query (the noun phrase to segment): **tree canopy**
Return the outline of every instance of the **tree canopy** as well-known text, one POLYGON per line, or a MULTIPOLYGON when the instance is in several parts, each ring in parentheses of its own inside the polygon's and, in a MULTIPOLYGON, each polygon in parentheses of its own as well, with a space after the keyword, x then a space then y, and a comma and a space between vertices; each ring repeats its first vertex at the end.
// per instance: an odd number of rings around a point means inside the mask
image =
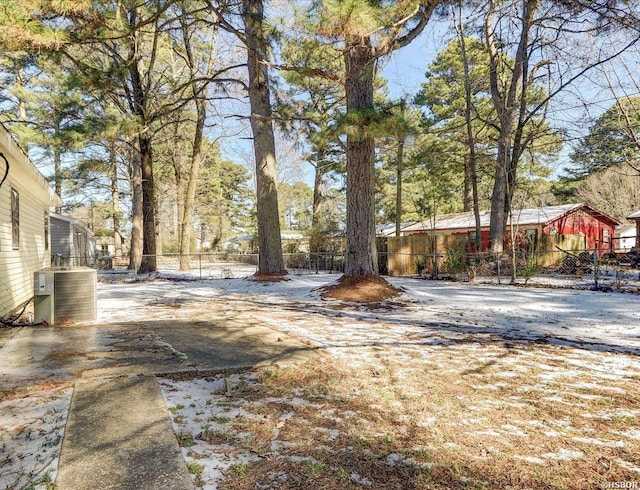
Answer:
POLYGON ((630 66, 614 88, 610 70, 638 57, 638 1, 504 1, 474 2, 434 0, 373 1, 367 0, 295 2, 196 0, 55 1, 27 0, 7 3, 0 11, 0 117, 65 198, 67 208, 100 209, 114 235, 126 238, 131 268, 153 272, 156 254, 175 246, 186 270, 195 243, 219 244, 232 235, 257 231, 261 273, 284 273, 280 228, 294 228, 308 234, 312 251, 335 246, 335 236, 344 237, 345 275, 356 278, 378 274, 375 224, 387 221, 425 220, 443 212, 491 210, 492 251, 502 251, 507 217, 514 206, 553 201, 549 188, 554 185, 557 201, 585 196, 594 175, 616 180, 610 170, 640 172, 640 82, 630 66), (410 51, 412 60, 401 69, 412 72, 412 88, 401 92, 385 67, 400 50, 410 51), (298 154, 291 158, 310 165, 309 173, 279 183, 286 156, 282 137, 298 154), (557 166, 570 153, 571 173, 558 180, 557 166), (578 116, 583 105, 598 115, 585 122, 578 116), (604 109, 596 110, 596 101, 609 100, 604 109))

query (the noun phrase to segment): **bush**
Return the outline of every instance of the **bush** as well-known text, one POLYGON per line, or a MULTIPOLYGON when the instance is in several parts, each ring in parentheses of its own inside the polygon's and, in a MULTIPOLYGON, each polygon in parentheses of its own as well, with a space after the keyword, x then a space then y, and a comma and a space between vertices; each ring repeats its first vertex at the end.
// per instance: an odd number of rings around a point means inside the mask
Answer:
POLYGON ((420 275, 426 270, 427 266, 427 261, 428 259, 426 255, 420 255, 416 260, 416 266, 417 274, 420 275))
POLYGON ((466 268, 466 240, 461 240, 456 238, 452 247, 447 252, 444 267, 445 271, 450 274, 459 274, 465 272, 466 268))

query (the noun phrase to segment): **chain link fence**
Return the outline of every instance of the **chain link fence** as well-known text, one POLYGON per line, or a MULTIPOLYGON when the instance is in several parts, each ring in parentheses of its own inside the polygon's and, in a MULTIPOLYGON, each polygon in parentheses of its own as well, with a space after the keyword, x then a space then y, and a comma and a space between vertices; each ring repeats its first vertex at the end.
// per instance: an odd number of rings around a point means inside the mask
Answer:
MULTIPOLYGON (((228 279, 248 277, 258 272, 259 254, 205 253, 183 255, 182 262, 179 254, 168 254, 156 255, 157 272, 172 279, 195 280, 228 279)), ((341 273, 344 269, 344 258, 342 254, 332 253, 289 253, 283 255, 285 266, 289 273, 299 275, 315 273, 341 273)), ((123 275, 137 277, 137 271, 129 269, 129 257, 103 257, 98 260, 96 265, 102 277, 122 277, 123 275)))
POLYGON ((634 252, 621 254, 608 253, 603 250, 563 250, 539 252, 518 251, 499 253, 462 253, 453 249, 445 253, 415 254, 389 253, 380 261, 384 265, 386 274, 402 276, 413 275, 433 279, 444 279, 494 283, 575 287, 585 287, 602 290, 623 289, 640 290, 640 255, 634 252))
MULTIPOLYGON (((443 253, 418 254, 394 252, 382 252, 378 254, 379 270, 382 275, 429 279, 508 284, 537 285, 599 289, 640 290, 640 255, 634 253, 614 254, 596 250, 559 250, 552 252, 527 252, 522 250, 498 254, 486 253, 462 253, 453 249, 443 253)), ((177 254, 156 255, 157 270, 154 274, 176 280, 204 280, 242 278, 249 277, 258 271, 258 254, 200 253, 188 255, 188 267, 184 267, 187 262, 177 254)), ((285 267, 290 274, 299 275, 321 273, 331 273, 338 274, 344 272, 344 255, 340 253, 301 253, 284 254, 285 267)), ((93 264, 83 264, 96 267, 103 279, 127 278, 138 279, 149 274, 141 275, 129 268, 129 257, 102 257, 93 264)), ((68 263, 76 265, 78 261, 70 257, 68 263)))

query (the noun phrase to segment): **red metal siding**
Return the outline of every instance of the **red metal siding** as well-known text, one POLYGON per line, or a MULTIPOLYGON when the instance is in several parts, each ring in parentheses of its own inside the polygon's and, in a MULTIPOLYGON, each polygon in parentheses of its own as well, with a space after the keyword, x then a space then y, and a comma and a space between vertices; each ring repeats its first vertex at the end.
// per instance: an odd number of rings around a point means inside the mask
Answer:
POLYGON ((548 234, 556 233, 570 235, 576 235, 580 234, 585 236, 587 248, 592 250, 597 249, 600 254, 612 251, 613 243, 612 238, 615 232, 615 226, 604 222, 596 217, 582 210, 577 211, 561 217, 553 221, 548 225, 543 228, 543 233, 548 234), (609 229, 609 240, 605 243, 605 229, 609 229))
MULTIPOLYGON (((548 235, 554 234, 569 235, 582 235, 586 237, 586 247, 591 250, 597 249, 599 255, 613 251, 614 245, 615 223, 608 217, 590 213, 587 208, 578 208, 544 226, 534 223, 521 225, 516 236, 516 243, 519 248, 525 249, 528 245, 526 238, 527 230, 536 230, 536 240, 541 234, 548 235), (605 243, 605 230, 608 230, 609 239, 605 243)), ((475 229, 469 228, 467 229, 445 230, 435 230, 436 234, 467 235, 469 239, 468 252, 476 252, 477 248, 471 245, 471 235, 475 233, 475 229)), ((482 247, 484 251, 489 250, 489 229, 485 225, 482 229, 482 247)), ((504 250, 508 249, 510 245, 510 234, 507 226, 504 244, 504 250)), ((409 232, 408 235, 420 235, 433 233, 427 230, 409 232)), ((640 236, 640 220, 637 220, 638 234, 640 236)))

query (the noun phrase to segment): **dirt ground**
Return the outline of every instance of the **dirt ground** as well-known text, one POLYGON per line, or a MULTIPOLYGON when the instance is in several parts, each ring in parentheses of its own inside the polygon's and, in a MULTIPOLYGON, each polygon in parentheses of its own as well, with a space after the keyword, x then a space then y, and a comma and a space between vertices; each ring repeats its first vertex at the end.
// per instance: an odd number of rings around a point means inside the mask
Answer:
POLYGON ((322 297, 326 299, 332 299, 355 303, 379 303, 399 296, 401 291, 387 282, 382 276, 368 276, 354 277, 342 276, 336 283, 323 288, 322 297))

